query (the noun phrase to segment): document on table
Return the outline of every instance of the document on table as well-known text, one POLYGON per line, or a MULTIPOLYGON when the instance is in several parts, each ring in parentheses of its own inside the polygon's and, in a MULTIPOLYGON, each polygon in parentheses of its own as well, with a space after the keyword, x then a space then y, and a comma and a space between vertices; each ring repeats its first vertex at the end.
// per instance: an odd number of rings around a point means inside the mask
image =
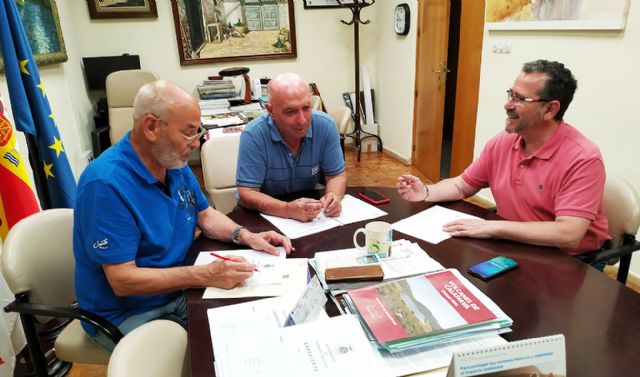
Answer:
POLYGON ((291 219, 288 219, 270 215, 260 214, 275 226, 284 234, 291 239, 295 239, 336 227, 360 221, 367 220, 383 216, 388 213, 376 207, 354 197, 350 195, 345 195, 341 201, 342 211, 340 216, 331 218, 325 216, 323 211, 313 220, 309 222, 303 222, 291 219))
POLYGON ((255 265, 257 269, 251 278, 243 282, 241 286, 254 286, 268 284, 277 284, 282 283, 284 268, 284 262, 287 255, 283 247, 278 247, 280 254, 276 256, 263 252, 247 249, 226 250, 218 251, 208 251, 200 252, 194 264, 197 265, 207 264, 220 259, 212 254, 212 252, 220 256, 232 258, 235 257, 243 257, 246 261, 255 265))
MULTIPOLYGON (((379 351, 385 363, 392 371, 395 376, 403 376, 420 372, 430 371, 448 366, 454 352, 463 352, 505 344, 508 342, 500 336, 496 334, 487 334, 482 336, 455 341, 447 342, 443 344, 399 352, 393 354, 383 351, 379 351)), ((446 368, 443 375, 441 376, 446 376, 446 368)))
POLYGON ((444 224, 460 219, 480 219, 480 218, 461 212, 449 209, 437 205, 392 224, 392 228, 397 231, 401 232, 434 244, 437 244, 447 239, 451 238, 450 234, 442 230, 444 224))
POLYGON ((209 322, 217 375, 226 377, 263 376, 285 377, 304 376, 347 376, 364 375, 374 377, 392 375, 383 362, 381 357, 371 346, 356 317, 352 315, 345 315, 282 328, 287 312, 294 305, 289 297, 279 297, 212 309, 208 311, 209 322))
POLYGON ((284 270, 283 275, 282 282, 277 284, 268 284, 245 286, 239 286, 229 290, 220 288, 210 287, 206 287, 202 299, 232 298, 249 297, 271 297, 288 295, 292 295, 296 296, 302 293, 307 285, 308 277, 308 259, 304 258, 290 258, 284 260, 283 265, 284 270))

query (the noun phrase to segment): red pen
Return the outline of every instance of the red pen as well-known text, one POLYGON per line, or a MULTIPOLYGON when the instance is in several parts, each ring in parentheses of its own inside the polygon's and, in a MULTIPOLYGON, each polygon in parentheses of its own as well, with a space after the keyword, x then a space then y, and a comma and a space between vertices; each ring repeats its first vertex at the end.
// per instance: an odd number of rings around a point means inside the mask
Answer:
MULTIPOLYGON (((211 255, 222 260, 230 261, 238 263, 242 263, 242 261, 235 259, 223 256, 213 252, 210 252, 210 256, 211 255)), ((254 271, 258 271, 257 267, 254 267, 254 271)))

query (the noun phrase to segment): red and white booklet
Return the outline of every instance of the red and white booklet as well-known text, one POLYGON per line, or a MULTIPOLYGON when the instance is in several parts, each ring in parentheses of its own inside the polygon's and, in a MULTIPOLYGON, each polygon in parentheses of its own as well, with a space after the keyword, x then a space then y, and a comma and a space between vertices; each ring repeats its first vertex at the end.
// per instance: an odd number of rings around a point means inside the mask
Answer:
POLYGON ((513 322, 491 300, 474 286, 456 270, 449 269, 437 272, 348 291, 351 306, 358 314, 370 335, 385 348, 392 352, 460 338, 480 333, 508 328, 513 322))

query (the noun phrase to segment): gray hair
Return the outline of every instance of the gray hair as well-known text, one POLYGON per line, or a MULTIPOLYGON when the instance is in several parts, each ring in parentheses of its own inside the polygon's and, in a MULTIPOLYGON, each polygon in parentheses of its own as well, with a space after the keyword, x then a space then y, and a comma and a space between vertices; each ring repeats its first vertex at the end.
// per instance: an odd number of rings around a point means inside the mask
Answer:
POLYGON ((154 81, 141 87, 134 100, 133 107, 133 117, 134 125, 147 114, 152 114, 166 121, 169 109, 173 107, 178 103, 184 101, 186 96, 193 100, 193 98, 185 90, 173 83, 168 81, 154 81))

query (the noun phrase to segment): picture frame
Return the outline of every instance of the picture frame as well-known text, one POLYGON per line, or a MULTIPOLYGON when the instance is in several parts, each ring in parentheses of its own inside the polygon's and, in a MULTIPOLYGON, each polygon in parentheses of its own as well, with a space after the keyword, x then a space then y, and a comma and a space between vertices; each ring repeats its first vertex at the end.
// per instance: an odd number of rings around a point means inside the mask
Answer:
MULTIPOLYGON (((18 2, 19 13, 37 65, 40 66, 64 62, 68 60, 57 7, 56 0, 51 0, 47 2, 35 0, 24 0, 24 2, 18 2)), ((2 58, 0 58, 0 72, 4 72, 4 64, 2 58)))
POLYGON ((91 20, 92 19, 107 19, 130 18, 158 18, 156 3, 156 0, 87 0, 91 20))
POLYGON ((171 0, 179 57, 181 65, 205 64, 231 61, 284 59, 295 58, 297 54, 294 9, 293 0, 171 0))
MULTIPOLYGON (((335 0, 303 0, 303 4, 305 9, 328 8, 338 8, 343 7, 335 0)), ((353 4, 353 0, 341 0, 341 3, 348 6, 353 4)))
POLYGON ((563 2, 543 2, 531 3, 526 1, 507 3, 500 0, 486 0, 486 29, 490 31, 515 30, 621 30, 625 28, 629 5, 629 0, 609 0, 605 1, 597 0, 567 0, 563 2))

